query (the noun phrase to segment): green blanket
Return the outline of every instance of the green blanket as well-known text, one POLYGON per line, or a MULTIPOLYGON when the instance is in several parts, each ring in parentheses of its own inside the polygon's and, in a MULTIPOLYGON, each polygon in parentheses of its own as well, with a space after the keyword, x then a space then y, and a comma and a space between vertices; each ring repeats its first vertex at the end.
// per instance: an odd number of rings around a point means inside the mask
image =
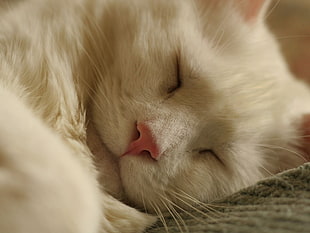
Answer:
MULTIPOLYGON (((310 233, 310 162, 298 168, 290 170, 267 179, 260 182, 255 185, 240 191, 220 201, 214 203, 217 207, 217 211, 209 211, 203 210, 206 215, 193 210, 189 211, 191 214, 180 213, 184 223, 178 219, 179 226, 171 216, 165 216, 166 222, 168 226, 168 232, 172 233, 179 232, 202 233, 200 232, 217 233, 244 233, 296 233, 310 233)), ((160 233, 167 231, 160 221, 146 232, 148 233, 160 233)))

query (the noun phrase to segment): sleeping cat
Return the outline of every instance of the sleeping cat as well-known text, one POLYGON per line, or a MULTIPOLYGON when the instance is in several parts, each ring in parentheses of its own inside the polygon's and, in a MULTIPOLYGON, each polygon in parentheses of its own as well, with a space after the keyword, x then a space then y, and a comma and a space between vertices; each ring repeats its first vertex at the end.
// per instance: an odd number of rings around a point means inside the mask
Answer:
POLYGON ((286 67, 275 40, 264 24, 269 0, 23 0, 19 1, 3 1, 0 22, 0 182, 0 232, 11 233, 93 233, 106 232, 139 233, 157 219, 135 209, 143 209, 150 213, 167 210, 171 205, 187 206, 182 193, 194 200, 208 202, 249 185, 269 175, 301 164, 308 160, 306 142, 310 121, 310 92, 306 85, 294 79, 286 67))

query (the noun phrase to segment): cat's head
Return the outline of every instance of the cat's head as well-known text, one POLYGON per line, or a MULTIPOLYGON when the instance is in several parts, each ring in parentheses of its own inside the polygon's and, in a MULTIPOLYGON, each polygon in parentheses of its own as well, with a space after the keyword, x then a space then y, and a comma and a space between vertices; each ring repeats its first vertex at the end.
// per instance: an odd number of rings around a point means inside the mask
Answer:
POLYGON ((97 80, 92 113, 95 124, 103 142, 118 160, 122 184, 127 198, 136 205, 150 209, 156 206, 162 209, 174 202, 185 206, 190 198, 207 201, 232 192, 253 183, 267 174, 302 163, 303 159, 298 157, 297 143, 293 138, 299 136, 297 120, 304 112, 310 112, 303 105, 305 100, 310 98, 308 92, 303 86, 292 80, 281 57, 274 39, 264 24, 269 1, 263 0, 213 0, 143 0, 109 2, 106 11, 97 23, 95 33, 91 36, 98 39, 93 53, 97 80), (291 93, 296 93, 296 99, 291 93))

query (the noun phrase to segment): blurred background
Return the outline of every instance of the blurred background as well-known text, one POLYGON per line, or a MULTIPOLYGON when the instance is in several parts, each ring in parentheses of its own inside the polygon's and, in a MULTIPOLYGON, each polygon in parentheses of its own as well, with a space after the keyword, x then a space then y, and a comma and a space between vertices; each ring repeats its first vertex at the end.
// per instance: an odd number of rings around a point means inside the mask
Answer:
POLYGON ((274 0, 272 5, 267 19, 271 29, 275 34, 281 44, 283 52, 289 64, 291 71, 296 74, 297 77, 304 79, 310 83, 310 0, 274 0))

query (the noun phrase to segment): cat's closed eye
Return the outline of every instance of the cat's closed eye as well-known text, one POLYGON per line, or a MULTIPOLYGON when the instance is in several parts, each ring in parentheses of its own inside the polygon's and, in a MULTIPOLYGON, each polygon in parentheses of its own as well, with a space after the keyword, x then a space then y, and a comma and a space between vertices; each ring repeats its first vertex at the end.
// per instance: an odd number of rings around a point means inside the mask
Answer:
POLYGON ((202 148, 197 150, 199 154, 204 154, 211 155, 215 158, 220 162, 223 164, 223 161, 222 160, 214 150, 210 149, 204 149, 202 148))
POLYGON ((168 94, 172 94, 182 86, 181 68, 180 65, 179 58, 177 55, 175 65, 176 72, 175 70, 175 83, 171 86, 168 88, 167 92, 168 94))

